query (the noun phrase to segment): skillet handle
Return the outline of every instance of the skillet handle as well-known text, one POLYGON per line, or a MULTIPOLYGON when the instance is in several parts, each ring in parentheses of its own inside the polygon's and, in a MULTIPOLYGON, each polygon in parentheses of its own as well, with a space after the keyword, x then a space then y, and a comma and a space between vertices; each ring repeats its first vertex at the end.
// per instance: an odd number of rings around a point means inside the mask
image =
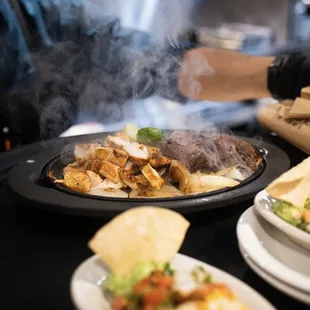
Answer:
POLYGON ((268 154, 268 150, 264 148, 259 148, 259 153, 265 160, 268 154))

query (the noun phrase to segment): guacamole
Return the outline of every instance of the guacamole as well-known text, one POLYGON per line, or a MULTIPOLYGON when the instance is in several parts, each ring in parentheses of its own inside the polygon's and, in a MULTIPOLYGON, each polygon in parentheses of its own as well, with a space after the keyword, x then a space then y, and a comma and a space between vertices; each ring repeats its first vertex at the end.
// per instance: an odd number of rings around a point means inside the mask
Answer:
POLYGON ((310 203, 310 199, 308 199, 305 204, 304 208, 297 207, 287 202, 283 201, 277 201, 273 204, 272 209, 273 212, 282 219, 288 223, 296 227, 309 233, 310 233, 309 226, 310 228, 309 217, 310 203))
POLYGON ((165 266, 160 267, 152 262, 144 262, 146 263, 141 263, 136 266, 130 275, 126 276, 118 276, 111 274, 105 282, 103 287, 115 295, 129 297, 133 291, 133 287, 141 280, 149 276, 153 271, 163 269, 165 266))
POLYGON ((273 212, 281 218, 287 222, 294 226, 298 226, 302 221, 302 210, 296 207, 289 203, 283 201, 279 201, 275 203, 274 203, 272 207, 273 212))

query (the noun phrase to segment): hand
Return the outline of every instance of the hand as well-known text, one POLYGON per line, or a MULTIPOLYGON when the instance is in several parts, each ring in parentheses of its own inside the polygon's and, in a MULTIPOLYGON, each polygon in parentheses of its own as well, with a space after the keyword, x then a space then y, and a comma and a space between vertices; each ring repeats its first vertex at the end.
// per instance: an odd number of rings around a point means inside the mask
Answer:
POLYGON ((198 100, 223 101, 235 101, 258 98, 269 97, 271 96, 268 90, 267 81, 268 66, 273 61, 274 57, 263 57, 251 56, 232 51, 206 48, 198 48, 190 51, 185 54, 178 77, 178 86, 181 93, 187 97, 198 100))

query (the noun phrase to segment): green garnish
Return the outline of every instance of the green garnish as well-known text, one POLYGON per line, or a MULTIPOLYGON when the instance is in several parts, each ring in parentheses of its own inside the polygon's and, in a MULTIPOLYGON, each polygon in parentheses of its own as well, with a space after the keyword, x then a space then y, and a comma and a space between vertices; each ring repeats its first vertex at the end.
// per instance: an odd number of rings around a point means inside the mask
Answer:
POLYGON ((310 210, 310 198, 308 198, 304 206, 305 208, 310 210))
POLYGON ((296 227, 302 223, 302 211, 300 208, 296 207, 289 203, 282 201, 278 201, 273 204, 272 209, 274 213, 285 221, 296 227))
POLYGON ((142 128, 138 130, 137 135, 137 142, 143 144, 153 144, 158 142, 162 140, 163 138, 163 134, 161 130, 156 128, 150 127, 146 127, 148 128, 142 128))
POLYGON ((167 275, 173 276, 174 275, 174 271, 171 267, 169 263, 166 263, 163 268, 164 274, 167 275))
POLYGON ((192 272, 191 274, 195 282, 199 284, 204 283, 210 283, 212 282, 212 278, 211 274, 206 271, 203 266, 197 266, 192 272))

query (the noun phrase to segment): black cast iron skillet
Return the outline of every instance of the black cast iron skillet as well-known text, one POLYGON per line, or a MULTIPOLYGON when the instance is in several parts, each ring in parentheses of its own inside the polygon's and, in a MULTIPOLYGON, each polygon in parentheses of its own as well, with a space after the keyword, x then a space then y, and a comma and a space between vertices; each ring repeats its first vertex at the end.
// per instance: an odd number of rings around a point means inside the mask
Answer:
MULTIPOLYGON (((47 172, 52 169, 56 177, 60 178, 62 174, 62 170, 66 164, 73 161, 72 154, 69 153, 64 162, 62 155, 63 147, 56 148, 36 155, 12 169, 9 175, 8 180, 9 185, 16 194, 39 207, 59 212, 87 216, 97 216, 110 217, 130 208, 144 205, 164 207, 175 210, 184 214, 217 209, 253 198, 255 194, 267 186, 273 180, 289 169, 290 165, 289 159, 285 152, 273 145, 260 140, 257 146, 258 140, 244 137, 235 137, 250 143, 263 155, 263 160, 255 173, 236 187, 223 189, 203 194, 169 198, 114 198, 97 196, 78 193, 70 190, 61 185, 53 184, 47 177, 47 172)), ((101 139, 108 135, 114 133, 104 133, 101 139)), ((85 140, 85 144, 90 141, 85 140)))

